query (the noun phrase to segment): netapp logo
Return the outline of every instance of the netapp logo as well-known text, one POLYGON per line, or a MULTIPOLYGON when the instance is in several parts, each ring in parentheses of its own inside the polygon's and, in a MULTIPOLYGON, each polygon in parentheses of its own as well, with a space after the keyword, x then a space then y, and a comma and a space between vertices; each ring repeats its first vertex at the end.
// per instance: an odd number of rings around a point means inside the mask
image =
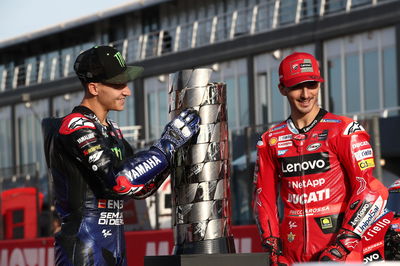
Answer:
POLYGON ((315 153, 303 155, 302 157, 298 156, 292 157, 279 158, 278 160, 280 161, 283 174, 284 177, 288 177, 306 175, 327 172, 330 168, 329 153, 325 152, 315 153))

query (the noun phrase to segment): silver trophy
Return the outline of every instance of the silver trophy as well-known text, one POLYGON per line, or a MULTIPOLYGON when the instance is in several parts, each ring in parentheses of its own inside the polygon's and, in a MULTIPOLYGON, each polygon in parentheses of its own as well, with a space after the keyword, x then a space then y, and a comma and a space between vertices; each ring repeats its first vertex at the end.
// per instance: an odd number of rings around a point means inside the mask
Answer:
POLYGON ((231 232, 231 223, 229 179, 229 155, 226 101, 226 85, 222 83, 209 83, 212 69, 199 69, 184 70, 170 75, 169 92, 170 105, 169 112, 171 119, 187 108, 193 108, 198 111, 201 119, 200 130, 196 139, 188 146, 177 151, 171 173, 174 238, 175 243, 174 250, 174 255, 190 254, 235 253, 234 241, 231 232))

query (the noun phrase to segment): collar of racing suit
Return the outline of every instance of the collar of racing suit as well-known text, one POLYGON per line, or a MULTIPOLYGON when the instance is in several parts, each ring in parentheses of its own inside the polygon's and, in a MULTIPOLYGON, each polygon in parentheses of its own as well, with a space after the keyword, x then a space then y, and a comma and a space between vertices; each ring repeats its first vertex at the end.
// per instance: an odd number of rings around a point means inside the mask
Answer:
POLYGON ((290 116, 287 120, 289 127, 289 128, 292 132, 296 134, 305 133, 309 132, 312 128, 316 126, 321 119, 322 119, 324 115, 328 113, 325 109, 320 108, 319 112, 318 113, 314 119, 310 124, 306 126, 301 129, 298 129, 290 116))
POLYGON ((73 108, 72 113, 80 113, 92 119, 93 119, 101 125, 102 125, 99 119, 93 111, 87 107, 80 105, 73 108))

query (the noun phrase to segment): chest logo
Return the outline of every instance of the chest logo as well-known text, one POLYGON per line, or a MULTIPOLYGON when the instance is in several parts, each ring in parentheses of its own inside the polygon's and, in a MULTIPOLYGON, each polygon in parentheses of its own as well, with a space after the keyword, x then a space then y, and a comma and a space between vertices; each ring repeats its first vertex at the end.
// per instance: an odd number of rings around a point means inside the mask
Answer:
POLYGON ((318 153, 306 154, 302 156, 288 157, 284 157, 278 158, 281 164, 282 173, 284 177, 301 176, 326 172, 330 169, 329 153, 325 152, 321 152, 323 153, 318 153))

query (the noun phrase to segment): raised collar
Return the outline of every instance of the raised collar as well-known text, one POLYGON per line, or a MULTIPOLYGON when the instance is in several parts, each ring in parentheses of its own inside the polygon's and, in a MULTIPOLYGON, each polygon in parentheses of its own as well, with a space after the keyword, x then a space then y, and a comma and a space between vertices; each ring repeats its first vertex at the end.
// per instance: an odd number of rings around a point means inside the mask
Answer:
POLYGON ((319 112, 318 113, 314 119, 310 124, 306 126, 301 129, 298 129, 295 125, 293 121, 290 116, 287 120, 288 127, 293 133, 297 134, 310 132, 309 131, 313 128, 314 128, 323 117, 326 113, 329 113, 324 109, 320 108, 319 112))

